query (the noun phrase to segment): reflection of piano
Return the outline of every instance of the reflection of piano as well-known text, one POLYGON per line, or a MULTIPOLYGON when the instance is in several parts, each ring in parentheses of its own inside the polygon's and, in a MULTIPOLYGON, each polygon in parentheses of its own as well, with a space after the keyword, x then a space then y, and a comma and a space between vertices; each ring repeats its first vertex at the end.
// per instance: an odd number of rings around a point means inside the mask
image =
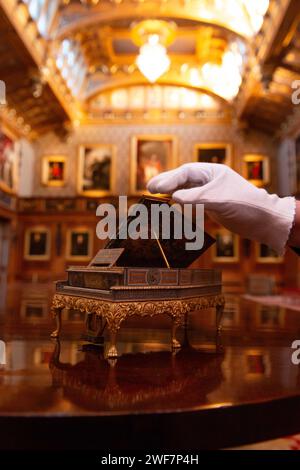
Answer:
MULTIPOLYGON (((177 327, 183 325, 188 312, 197 309, 216 307, 217 313, 217 331, 220 331, 220 322, 225 300, 221 294, 221 272, 213 270, 187 268, 191 263, 209 248, 214 241, 209 235, 205 233, 203 249, 196 251, 185 251, 186 238, 176 239, 171 229, 169 240, 163 238, 161 229, 158 233, 152 228, 150 217, 146 229, 147 238, 135 240, 122 237, 122 225, 115 240, 109 241, 105 248, 99 251, 87 267, 70 267, 67 271, 69 280, 57 282, 52 309, 57 321, 57 328, 52 334, 53 338, 59 336, 61 325, 61 310, 64 308, 81 310, 86 313, 85 325, 88 337, 94 337, 97 342, 102 332, 102 317, 106 320, 111 339, 111 345, 108 352, 108 357, 117 357, 116 334, 123 320, 133 315, 144 317, 164 313, 172 318, 172 348, 181 347, 175 336, 177 327)), ((149 215, 153 204, 167 204, 168 200, 145 197, 139 202, 147 206, 149 215)), ((134 218, 130 215, 127 220, 127 227, 134 218)), ((182 222, 186 219, 182 215, 182 222)))
POLYGON ((192 408, 206 404, 206 395, 216 389, 223 380, 221 365, 223 360, 223 355, 209 355, 192 348, 184 348, 175 354, 166 351, 162 352, 123 354, 113 366, 99 356, 98 352, 85 352, 84 359, 74 364, 60 362, 59 358, 60 352, 60 343, 58 339, 50 364, 53 386, 63 388, 63 396, 78 408, 94 412, 147 411, 192 408))

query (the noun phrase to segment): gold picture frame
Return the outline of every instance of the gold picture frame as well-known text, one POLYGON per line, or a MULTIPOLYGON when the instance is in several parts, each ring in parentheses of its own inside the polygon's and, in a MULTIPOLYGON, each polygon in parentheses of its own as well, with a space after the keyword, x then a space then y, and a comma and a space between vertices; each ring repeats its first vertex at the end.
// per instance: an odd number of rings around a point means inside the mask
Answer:
POLYGON ((33 227, 30 227, 25 230, 24 249, 24 259, 30 261, 47 261, 50 259, 51 237, 51 233, 50 229, 44 226, 37 226, 33 227))
POLYGON ((175 168, 177 161, 177 137, 173 135, 153 135, 145 135, 133 136, 131 142, 131 154, 130 177, 130 193, 138 195, 147 194, 146 183, 155 175, 167 170, 175 168), (142 159, 147 162, 148 159, 148 168, 146 164, 142 165, 141 163, 142 159), (151 158, 153 162, 149 162, 151 158))
POLYGON ((214 235, 216 242, 212 248, 212 261, 215 263, 238 263, 240 259, 240 255, 239 236, 229 231, 224 228, 221 228, 214 231, 214 235))
POLYGON ((193 161, 197 162, 212 163, 221 163, 226 165, 232 168, 233 160, 232 162, 233 147, 231 143, 223 142, 210 142, 208 143, 198 143, 194 145, 194 150, 193 161))
POLYGON ((5 192, 9 194, 16 194, 16 188, 18 180, 18 153, 16 150, 16 141, 18 137, 5 126, 0 129, 0 152, 1 156, 0 169, 0 189, 5 192))
POLYGON ((277 255, 276 252, 266 245, 262 244, 256 243, 255 248, 256 258, 256 262, 262 264, 279 264, 283 263, 284 259, 284 257, 277 255))
POLYGON ((249 348, 244 352, 245 370, 245 375, 248 380, 256 380, 261 378, 262 376, 269 377, 271 373, 271 365, 270 354, 264 350, 260 348, 249 348))
POLYGON ((269 157, 265 155, 255 154, 245 154, 243 160, 243 175, 247 180, 253 184, 258 187, 264 187, 270 183, 270 161, 269 157))
POLYGON ((78 176, 77 189, 79 194, 90 197, 101 197, 114 194, 115 190, 116 155, 116 146, 111 144, 87 144, 85 145, 80 145, 78 151, 78 176), (87 160, 91 160, 88 165, 87 160))
POLYGON ((65 186, 66 182, 66 172, 67 160, 66 156, 60 155, 44 155, 42 158, 41 179, 42 185, 49 187, 61 187, 65 186))
POLYGON ((72 227, 67 230, 66 239, 66 259, 69 261, 88 261, 92 258, 93 252, 93 237, 94 233, 92 229, 85 227, 78 226, 80 227, 72 227), (81 239, 76 240, 75 235, 81 239))

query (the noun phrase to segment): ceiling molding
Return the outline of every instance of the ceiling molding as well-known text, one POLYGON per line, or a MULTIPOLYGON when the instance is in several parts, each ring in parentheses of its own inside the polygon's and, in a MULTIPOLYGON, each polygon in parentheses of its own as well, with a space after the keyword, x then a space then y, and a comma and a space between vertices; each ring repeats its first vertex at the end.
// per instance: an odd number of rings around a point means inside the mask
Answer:
POLYGON ((222 23, 204 18, 200 16, 197 8, 193 8, 191 4, 183 5, 181 2, 176 5, 172 4, 172 6, 165 4, 157 5, 157 2, 150 2, 138 4, 132 5, 122 3, 114 5, 108 4, 102 4, 101 3, 88 10, 84 5, 69 5, 59 10, 59 16, 55 21, 56 25, 52 27, 51 33, 55 39, 62 39, 83 29, 89 28, 94 25, 99 26, 103 24, 107 24, 120 23, 125 21, 129 24, 133 22, 155 17, 160 19, 175 20, 183 22, 189 22, 189 27, 197 27, 202 25, 211 26, 224 32, 229 32, 241 38, 246 37, 238 31, 222 23))

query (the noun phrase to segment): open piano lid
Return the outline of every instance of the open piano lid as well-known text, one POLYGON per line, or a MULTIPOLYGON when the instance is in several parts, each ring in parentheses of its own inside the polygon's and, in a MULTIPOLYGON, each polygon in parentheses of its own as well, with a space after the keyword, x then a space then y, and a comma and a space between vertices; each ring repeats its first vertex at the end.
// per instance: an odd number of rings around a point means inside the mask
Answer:
MULTIPOLYGON (((148 239, 140 239, 134 240, 130 238, 124 239, 119 238, 121 228, 120 226, 116 239, 109 240, 104 249, 100 250, 91 262, 89 266, 105 266, 140 267, 157 267, 186 268, 209 248, 216 240, 204 231, 204 244, 201 250, 186 250, 185 246, 186 242, 191 242, 194 240, 187 240, 184 236, 180 239, 175 239, 172 231, 173 223, 170 224, 171 228, 170 239, 163 239, 161 232, 157 234, 152 232, 152 239, 151 236, 151 204, 169 204, 169 199, 163 198, 143 196, 138 204, 144 204, 148 210, 148 239)), ((127 221, 127 226, 137 217, 135 216, 128 216, 127 221)), ((184 216, 182 213, 182 228, 184 216)), ((193 222, 193 232, 196 226, 193 222)))

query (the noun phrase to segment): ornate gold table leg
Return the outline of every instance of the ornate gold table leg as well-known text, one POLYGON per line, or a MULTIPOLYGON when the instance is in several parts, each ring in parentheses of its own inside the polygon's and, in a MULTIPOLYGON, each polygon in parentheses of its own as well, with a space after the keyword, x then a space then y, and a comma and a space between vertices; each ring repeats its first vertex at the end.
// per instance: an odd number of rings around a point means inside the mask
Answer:
POLYGON ((107 356, 109 359, 113 359, 118 357, 118 353, 116 345, 117 332, 115 331, 110 331, 110 345, 107 352, 107 356))
POLYGON ((115 304, 111 303, 107 304, 107 308, 102 312, 102 316, 103 316, 107 323, 107 328, 110 335, 110 343, 109 347, 107 351, 107 358, 112 359, 118 357, 118 353, 116 344, 117 342, 117 333, 119 330, 122 322, 127 316, 129 312, 130 308, 127 304, 115 304))
POLYGON ((51 359, 51 363, 55 364, 60 361, 59 360, 61 350, 61 346, 59 338, 56 338, 55 343, 54 351, 53 351, 51 359))
POLYGON ((56 323, 56 329, 51 333, 51 337, 53 338, 57 338, 60 336, 61 328, 61 313, 63 309, 63 307, 52 307, 53 318, 55 319, 56 323))
POLYGON ((177 330, 180 325, 175 321, 177 320, 173 320, 172 323, 172 328, 171 335, 172 335, 171 339, 171 343, 172 349, 177 349, 181 348, 181 343, 177 340, 176 335, 177 330))
POLYGON ((176 335, 178 327, 182 327, 184 325, 185 321, 185 314, 188 312, 184 303, 179 303, 175 304, 174 302, 174 307, 176 306, 173 311, 171 317, 172 315, 172 320, 171 345, 173 350, 181 348, 181 343, 177 340, 176 335))
MULTIPOLYGON (((176 337, 177 328, 185 324, 187 314, 196 309, 216 308, 216 330, 217 328, 216 346, 218 351, 220 347, 221 320, 223 314, 225 301, 223 296, 203 296, 189 299, 185 301, 179 300, 154 301, 144 302, 129 301, 127 302, 114 302, 60 294, 55 294, 53 299, 52 308, 53 316, 56 320, 56 330, 50 335, 54 338, 58 338, 61 330, 61 313, 64 308, 70 308, 79 310, 86 313, 85 324, 86 328, 91 328, 93 314, 99 320, 102 318, 107 322, 107 328, 110 335, 110 344, 108 348, 106 356, 110 359, 114 359, 118 357, 117 344, 117 334, 124 319, 133 315, 137 315, 141 317, 152 316, 163 313, 171 317, 172 321, 172 330, 171 339, 172 349, 175 350, 182 346, 176 337)), ((99 335, 102 331, 102 323, 98 321, 93 329, 93 333, 99 335)))

